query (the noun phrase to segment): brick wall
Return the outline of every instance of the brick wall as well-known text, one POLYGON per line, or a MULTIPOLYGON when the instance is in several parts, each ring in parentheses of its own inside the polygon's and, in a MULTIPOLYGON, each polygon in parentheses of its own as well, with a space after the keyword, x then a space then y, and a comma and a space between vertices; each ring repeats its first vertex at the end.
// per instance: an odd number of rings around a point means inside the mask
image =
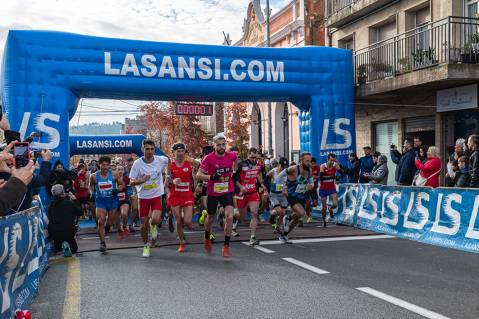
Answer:
POLYGON ((308 15, 305 15, 305 45, 314 45, 325 46, 325 30, 323 22, 324 12, 324 0, 305 0, 305 11, 308 15))
POLYGON ((293 8, 292 6, 286 10, 278 16, 274 17, 270 22, 270 30, 271 34, 273 34, 278 31, 280 30, 293 21, 293 8))

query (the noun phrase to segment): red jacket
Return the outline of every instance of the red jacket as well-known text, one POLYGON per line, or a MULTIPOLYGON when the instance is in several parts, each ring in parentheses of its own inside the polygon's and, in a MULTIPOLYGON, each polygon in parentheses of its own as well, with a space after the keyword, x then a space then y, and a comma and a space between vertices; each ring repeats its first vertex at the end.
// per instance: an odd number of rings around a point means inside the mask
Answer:
POLYGON ((439 187, 439 181, 441 165, 441 160, 438 158, 429 158, 424 164, 418 159, 416 159, 415 166, 416 164, 416 168, 420 170, 421 177, 428 178, 426 185, 434 188, 439 187))

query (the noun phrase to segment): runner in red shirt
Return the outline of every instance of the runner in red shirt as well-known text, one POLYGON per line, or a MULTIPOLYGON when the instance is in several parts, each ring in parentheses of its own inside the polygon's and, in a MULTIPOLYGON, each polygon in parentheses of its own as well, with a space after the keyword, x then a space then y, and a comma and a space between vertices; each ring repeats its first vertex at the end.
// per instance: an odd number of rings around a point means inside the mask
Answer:
POLYGON ((257 161, 258 157, 258 152, 256 148, 250 148, 248 154, 248 159, 243 161, 239 162, 236 172, 233 177, 233 179, 238 190, 236 197, 236 201, 239 214, 235 217, 240 221, 244 219, 248 207, 252 215, 250 223, 251 234, 250 241, 250 246, 258 245, 259 243, 255 236, 258 223, 258 213, 260 201, 260 196, 257 189, 257 181, 259 181, 261 186, 266 192, 266 188, 264 187, 262 171, 263 171, 263 166, 257 161))
POLYGON ((192 230, 192 220, 194 200, 193 187, 193 168, 189 161, 185 159, 186 155, 186 146, 182 143, 177 143, 172 146, 172 151, 174 155, 174 159, 169 166, 168 171, 168 175, 170 187, 170 192, 168 198, 168 204, 172 209, 176 222, 176 227, 180 242, 178 252, 185 252, 185 248, 186 242, 183 230, 183 224, 192 230))
POLYGON ((89 206, 88 202, 89 198, 88 180, 86 168, 85 164, 81 163, 78 166, 79 171, 73 185, 75 192, 75 196, 81 206, 83 212, 83 216, 86 218, 89 206))
MULTIPOLYGON (((118 195, 119 205, 119 211, 117 211, 118 216, 116 225, 118 229, 118 239, 123 239, 129 235, 128 222, 128 216, 130 209, 131 204, 129 198, 129 190, 133 187, 128 186, 123 189, 119 191, 118 195)), ((116 178, 123 181, 124 185, 129 185, 130 181, 129 177, 125 175, 125 167, 122 165, 117 165, 116 170, 116 178)))
POLYGON ((219 134, 213 138, 215 151, 209 154, 203 159, 199 170, 196 177, 200 180, 208 181, 207 190, 207 209, 208 215, 205 222, 205 236, 204 247, 207 252, 211 252, 212 248, 210 237, 213 222, 219 205, 224 207, 226 220, 224 229, 225 239, 222 254, 225 258, 230 257, 229 246, 233 221, 233 213, 234 205, 233 200, 234 188, 232 176, 235 164, 237 160, 237 156, 236 152, 226 152, 226 139, 223 134, 219 134))
POLYGON ((319 177, 320 181, 319 195, 321 199, 322 209, 323 227, 326 227, 326 210, 328 209, 329 211, 331 219, 335 218, 334 217, 334 209, 336 209, 338 205, 338 199, 336 187, 336 174, 340 167, 335 154, 332 153, 328 154, 327 162, 321 165, 320 169, 320 173, 319 177), (327 205, 328 196, 330 197, 333 203, 329 210, 327 205))

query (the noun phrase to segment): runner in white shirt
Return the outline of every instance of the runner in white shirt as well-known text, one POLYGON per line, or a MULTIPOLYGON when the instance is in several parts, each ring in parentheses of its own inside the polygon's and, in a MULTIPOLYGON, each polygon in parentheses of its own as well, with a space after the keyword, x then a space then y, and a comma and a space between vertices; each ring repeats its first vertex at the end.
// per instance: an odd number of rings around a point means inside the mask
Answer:
POLYGON ((150 246, 148 242, 148 229, 152 239, 155 242, 158 235, 157 227, 156 225, 160 223, 162 211, 161 201, 161 197, 164 193, 163 173, 170 162, 167 157, 154 155, 155 151, 155 143, 151 140, 147 139, 143 141, 143 148, 144 156, 136 160, 133 165, 130 172, 130 185, 136 186, 139 200, 139 214, 141 221, 141 233, 144 244, 143 257, 150 257, 150 246))

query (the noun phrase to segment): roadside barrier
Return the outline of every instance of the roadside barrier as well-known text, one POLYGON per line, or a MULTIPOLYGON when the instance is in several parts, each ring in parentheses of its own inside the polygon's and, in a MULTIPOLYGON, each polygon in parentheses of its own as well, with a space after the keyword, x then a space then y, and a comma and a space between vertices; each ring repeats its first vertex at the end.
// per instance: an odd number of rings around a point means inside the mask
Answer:
POLYGON ((0 319, 9 319, 13 317, 16 309, 28 309, 32 301, 38 290, 40 279, 48 266, 48 256, 52 245, 46 241, 45 233, 47 224, 40 205, 24 211, 5 217, 0 217, 0 272, 0 319))
POLYGON ((344 184, 339 186, 339 206, 335 219, 336 223, 349 225, 364 229, 392 235, 403 238, 446 247, 479 253, 479 220, 478 216, 479 204, 479 190, 473 189, 453 188, 404 187, 370 185, 369 184, 344 184))

